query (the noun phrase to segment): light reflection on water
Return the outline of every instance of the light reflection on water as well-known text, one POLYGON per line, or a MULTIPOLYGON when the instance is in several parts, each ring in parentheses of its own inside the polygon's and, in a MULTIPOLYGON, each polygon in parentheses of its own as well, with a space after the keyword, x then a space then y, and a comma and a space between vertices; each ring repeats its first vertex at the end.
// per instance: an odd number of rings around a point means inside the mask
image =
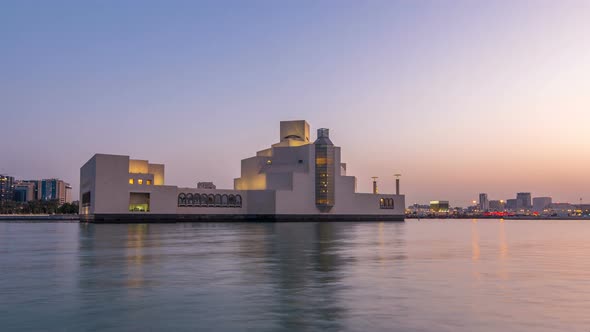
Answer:
POLYGON ((590 222, 555 221, 443 220, 409 220, 404 223, 195 223, 161 225, 98 225, 63 223, 0 223, 0 326, 2 331, 23 330, 65 331, 176 330, 232 330, 273 331, 280 330, 393 331, 590 331, 590 222))

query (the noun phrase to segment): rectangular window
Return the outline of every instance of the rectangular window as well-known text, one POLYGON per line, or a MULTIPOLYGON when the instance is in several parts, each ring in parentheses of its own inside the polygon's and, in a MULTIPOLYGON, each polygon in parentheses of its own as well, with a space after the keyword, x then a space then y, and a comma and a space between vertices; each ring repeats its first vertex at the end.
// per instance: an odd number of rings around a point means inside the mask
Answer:
POLYGON ((316 160, 316 165, 327 165, 328 159, 327 157, 317 157, 316 160))
POLYGON ((132 178, 129 179, 129 184, 134 184, 134 179, 132 178))
POLYGON ((151 185, 152 184, 151 180, 146 180, 146 185, 151 185))
POLYGON ((142 179, 138 179, 138 184, 141 185, 143 184, 143 180, 142 179))
POLYGON ((150 212, 150 194, 148 193, 132 193, 134 192, 130 193, 129 207, 129 211, 132 212, 150 212))

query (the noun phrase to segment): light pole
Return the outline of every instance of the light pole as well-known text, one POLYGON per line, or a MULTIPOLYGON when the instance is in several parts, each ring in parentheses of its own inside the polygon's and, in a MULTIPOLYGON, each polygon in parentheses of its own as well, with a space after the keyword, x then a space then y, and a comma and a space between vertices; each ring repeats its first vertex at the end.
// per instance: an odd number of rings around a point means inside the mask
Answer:
POLYGON ((373 194, 377 194, 378 192, 377 185, 377 181, 375 181, 379 178, 375 176, 371 177, 373 180, 373 194))

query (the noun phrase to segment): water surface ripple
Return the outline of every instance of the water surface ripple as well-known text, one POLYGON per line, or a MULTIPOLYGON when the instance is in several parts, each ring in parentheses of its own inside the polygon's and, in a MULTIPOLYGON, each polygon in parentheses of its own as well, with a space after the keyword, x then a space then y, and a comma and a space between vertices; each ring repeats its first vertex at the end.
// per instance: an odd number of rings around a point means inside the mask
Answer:
POLYGON ((409 220, 404 223, 199 223, 136 225, 100 225, 69 223, 0 223, 0 331, 211 331, 581 331, 590 332, 590 221, 409 220))

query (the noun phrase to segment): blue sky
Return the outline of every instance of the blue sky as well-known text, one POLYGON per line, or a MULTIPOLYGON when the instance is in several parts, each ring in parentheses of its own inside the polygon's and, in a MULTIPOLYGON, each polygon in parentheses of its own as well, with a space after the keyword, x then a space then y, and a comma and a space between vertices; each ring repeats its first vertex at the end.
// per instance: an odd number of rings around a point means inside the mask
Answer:
POLYGON ((380 176, 382 191, 393 191, 393 173, 403 173, 403 188, 409 203, 442 198, 463 206, 481 192, 488 192, 491 198, 507 199, 517 191, 531 191, 539 196, 552 195, 560 202, 590 196, 590 154, 586 127, 590 119, 590 3, 581 1, 107 1, 5 1, 0 4, 0 110, 2 119, 0 172, 23 178, 60 177, 78 187, 79 167, 95 153, 116 153, 167 164, 167 183, 185 186, 210 180, 227 189, 239 174, 239 161, 277 141, 279 120, 306 119, 313 128, 330 127, 333 141, 343 148, 343 156, 362 191, 370 191, 370 176, 380 176))

